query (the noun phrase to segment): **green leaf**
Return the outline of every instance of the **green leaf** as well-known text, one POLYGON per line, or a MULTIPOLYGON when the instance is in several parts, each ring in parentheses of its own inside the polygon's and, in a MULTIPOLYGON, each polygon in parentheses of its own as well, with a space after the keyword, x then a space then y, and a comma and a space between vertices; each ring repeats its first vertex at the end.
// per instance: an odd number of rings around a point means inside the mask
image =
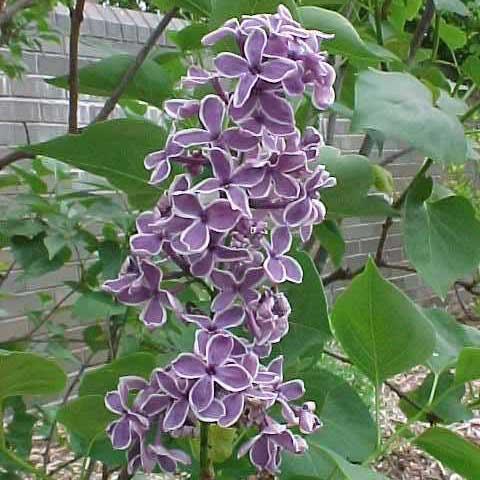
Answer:
MULTIPOLYGON (((448 424, 466 421, 472 418, 472 413, 469 408, 463 405, 461 401, 465 394, 465 389, 464 385, 457 385, 454 380, 454 376, 448 372, 445 372, 440 375, 431 406, 425 409, 425 413, 419 417, 419 421, 427 422, 431 420, 440 423, 448 424)), ((434 380, 434 374, 429 374, 420 386, 408 395, 411 400, 419 407, 423 409, 427 406, 430 396, 434 380)), ((399 404, 402 410, 408 418, 412 418, 419 413, 419 409, 414 406, 406 400, 402 399, 399 404)))
POLYGON ((394 182, 392 174, 388 170, 383 167, 375 164, 371 166, 373 171, 374 177, 374 185, 377 190, 384 193, 389 195, 389 196, 393 195, 394 191, 394 182))
POLYGON ((446 23, 442 18, 440 22, 439 34, 441 39, 453 50, 459 49, 465 46, 467 39, 466 33, 460 28, 456 26, 446 23))
MULTIPOLYGON (((214 424, 211 424, 209 428, 208 450, 209 454, 209 458, 213 463, 220 464, 228 460, 232 455, 233 450, 236 438, 236 428, 224 428, 214 424)), ((191 443, 194 455, 198 459, 200 456, 200 442, 199 437, 192 439, 191 443)))
POLYGON ((460 354, 465 347, 471 347, 480 346, 480 331, 473 327, 463 325, 450 315, 443 310, 432 308, 434 309, 425 309, 424 312, 434 327, 436 338, 436 343, 434 351, 432 355, 426 362, 429 368, 438 374, 447 368, 455 365, 460 354))
POLYGON ((73 315, 77 318, 84 321, 102 320, 113 315, 121 314, 125 312, 126 307, 115 302, 112 296, 102 291, 87 291, 78 298, 73 306, 73 315))
POLYGON ((88 395, 74 400, 68 403, 59 409, 56 417, 59 422, 66 427, 68 432, 78 436, 88 444, 89 444, 100 434, 104 432, 109 423, 115 419, 115 415, 107 410, 105 406, 103 395, 88 395))
POLYGON ((152 206, 159 197, 160 191, 148 184, 149 172, 144 168, 143 161, 147 154, 162 149, 166 138, 164 130, 150 122, 146 121, 129 119, 118 119, 99 123, 91 125, 78 135, 65 135, 43 143, 22 147, 22 151, 27 151, 33 154, 51 157, 91 173, 105 178, 113 185, 127 194, 132 205, 139 208, 147 208, 152 206))
POLYGON ((6 439, 10 447, 14 447, 15 450, 20 456, 28 458, 32 447, 32 439, 33 427, 37 420, 37 418, 27 412, 25 403, 21 397, 17 396, 18 397, 13 397, 4 402, 4 408, 11 408, 13 411, 13 415, 7 425, 6 439))
POLYGON ((163 12, 165 12, 175 7, 181 8, 197 15, 204 16, 208 16, 210 12, 211 8, 211 0, 153 0, 153 3, 159 7, 163 12))
POLYGON ((472 79, 474 83, 478 86, 480 86, 480 56, 469 55, 464 62, 461 67, 464 74, 472 79))
POLYGON ((322 428, 317 432, 309 437, 316 443, 330 449, 352 462, 362 462, 375 451, 377 438, 377 429, 368 409, 356 392, 348 383, 324 369, 314 368, 303 372, 299 375, 305 383, 306 392, 305 399, 316 403, 318 414, 323 424, 322 428))
POLYGON ((467 7, 459 0, 433 0, 437 11, 455 13, 462 16, 469 16, 472 14, 467 7))
MULTIPOLYGON (((143 63, 136 75, 125 90, 124 98, 141 100, 161 108, 165 100, 173 96, 173 87, 180 77, 168 68, 168 64, 160 65, 151 59, 147 59, 143 63)), ((79 71, 80 93, 98 96, 110 96, 118 85, 125 72, 135 60, 134 56, 126 54, 118 54, 84 66, 79 71)), ((46 81, 54 86, 66 89, 68 88, 68 75, 63 75, 46 81)))
POLYGON ((377 386, 388 378, 421 363, 432 354, 435 340, 434 331, 429 321, 409 298, 391 283, 383 279, 374 263, 370 258, 364 272, 355 278, 345 292, 340 295, 333 308, 331 322, 335 335, 353 363, 369 377, 377 386))
POLYGON ((462 350, 459 357, 456 369, 455 377, 456 383, 464 383, 479 379, 480 377, 480 348, 474 348, 470 347, 462 350))
POLYGON ((103 350, 107 350, 109 346, 108 339, 107 335, 103 329, 100 325, 92 325, 83 330, 83 338, 85 342, 88 346, 92 352, 98 352, 103 350))
POLYGON ((0 401, 6 398, 19 395, 44 395, 58 393, 64 389, 66 382, 66 376, 62 369, 54 362, 43 357, 30 353, 18 352, 2 353, 0 355, 0 401))
POLYGON ((102 266, 102 273, 105 280, 116 278, 120 270, 122 264, 125 258, 125 253, 119 244, 120 243, 110 240, 105 240, 99 244, 98 251, 99 256, 102 266))
POLYGON ((193 24, 189 25, 181 30, 177 32, 170 32, 169 35, 173 41, 181 50, 186 51, 198 50, 203 48, 201 40, 208 32, 209 34, 210 29, 206 24, 202 24, 193 24))
POLYGON ((109 391, 116 389, 120 377, 125 376, 139 376, 148 379, 152 371, 156 366, 156 361, 154 355, 142 352, 138 352, 121 358, 114 361, 85 375, 79 387, 79 395, 83 396, 100 394, 104 395, 109 391))
POLYGON ((210 21, 212 26, 218 26, 227 20, 234 17, 240 18, 243 15, 261 14, 270 13, 276 13, 277 9, 280 4, 284 4, 290 11, 294 17, 297 17, 297 9, 294 0, 244 0, 232 2, 231 0, 211 0, 211 14, 209 15, 210 21))
POLYGON ((334 266, 339 267, 341 264, 345 253, 346 247, 341 231, 337 223, 331 220, 325 220, 323 223, 315 225, 314 230, 315 238, 320 241, 321 246, 325 248, 330 256, 331 259, 334 266))
POLYGON ((480 448, 453 432, 444 428, 438 427, 433 427, 424 432, 415 440, 415 444, 421 448, 441 462, 446 466, 459 474, 467 480, 477 480, 480 469, 480 448))
POLYGON ((46 248, 47 248, 49 260, 51 260, 60 252, 66 247, 68 247, 69 242, 62 233, 53 233, 47 235, 44 239, 44 243, 46 248))
POLYGON ((54 257, 50 259, 48 251, 44 244, 44 234, 40 234, 30 239, 23 236, 15 236, 11 238, 11 248, 16 261, 23 270, 23 276, 28 277, 37 277, 59 269, 68 261, 71 255, 71 251, 65 247, 60 250, 54 257))
POLYGON ((291 255, 301 264, 304 274, 302 284, 289 283, 282 289, 287 297, 292 309, 289 319, 290 328, 288 334, 276 346, 275 350, 279 353, 284 353, 286 362, 295 362, 304 355, 309 348, 315 346, 317 353, 320 354, 325 341, 331 336, 326 298, 321 279, 315 266, 308 254, 302 251, 296 251, 291 255))
POLYGON ((379 57, 369 49, 358 33, 348 19, 335 11, 319 7, 311 6, 298 7, 300 19, 303 26, 308 29, 314 29, 336 35, 333 39, 326 42, 326 46, 331 53, 338 53, 349 57, 374 58, 374 59, 379 57))
POLYGON ((383 476, 364 467, 352 464, 334 452, 324 447, 309 436, 306 438, 309 448, 305 454, 301 455, 294 455, 287 453, 283 454, 282 471, 282 480, 371 480, 388 480, 383 476))
POLYGON ((360 72, 356 85, 354 117, 352 123, 352 129, 371 129, 380 131, 386 136, 402 141, 414 147, 437 162, 445 164, 454 163, 464 163, 466 158, 466 142, 463 128, 458 119, 434 107, 432 93, 424 84, 410 74, 395 72, 382 72, 372 69, 360 72), (447 131, 450 135, 443 135, 447 131))
POLYGON ((324 165, 331 175, 337 179, 337 186, 322 191, 322 200, 325 204, 329 215, 342 217, 357 216, 397 216, 398 212, 391 208, 383 195, 368 193, 374 182, 374 173, 372 165, 366 156, 352 154, 342 155, 338 149, 331 147, 324 147, 320 150, 318 162, 324 165))
POLYGON ((451 284, 456 280, 464 275, 471 273, 478 265, 480 261, 480 222, 476 219, 474 210, 470 202, 465 198, 460 196, 451 196, 435 201, 428 201, 432 191, 432 182, 431 178, 420 177, 406 197, 404 230, 406 255, 421 276, 439 296, 445 297, 451 284))
POLYGON ((459 98, 453 97, 446 91, 442 89, 438 98, 436 104, 440 109, 449 114, 455 116, 460 116, 464 114, 468 110, 468 106, 466 102, 459 98))
POLYGON ((30 187, 33 193, 40 194, 44 194, 48 192, 48 188, 47 184, 40 179, 37 175, 14 165, 10 165, 10 168, 14 170, 16 174, 24 180, 30 187))

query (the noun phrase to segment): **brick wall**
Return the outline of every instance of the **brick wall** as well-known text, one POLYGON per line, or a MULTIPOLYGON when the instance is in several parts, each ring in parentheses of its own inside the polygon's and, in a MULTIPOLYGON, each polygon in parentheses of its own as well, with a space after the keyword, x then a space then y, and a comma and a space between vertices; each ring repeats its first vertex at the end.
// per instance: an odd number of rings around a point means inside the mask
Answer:
MULTIPOLYGON (((60 45, 49 43, 44 45, 42 51, 25 52, 26 74, 21 80, 11 80, 0 75, 0 154, 4 153, 8 146, 26 143, 43 141, 66 132, 67 100, 65 91, 51 86, 44 82, 45 78, 66 73, 68 68, 68 38, 63 36, 60 45)), ((109 7, 103 7, 87 2, 84 21, 81 32, 80 53, 80 66, 117 52, 136 53, 160 19, 155 15, 109 7)), ((2 309, 7 312, 0 320, 0 341, 27 333, 29 326, 26 315, 27 311, 40 308, 38 293, 49 292, 57 302, 66 292, 61 282, 78 278, 78 265, 73 262, 65 266, 62 270, 28 282, 17 280, 21 272, 14 270, 2 287, 2 292, 10 294, 7 298, 1 300, 2 309)), ((363 263, 369 254, 375 252, 381 228, 381 222, 367 219, 349 219, 343 223, 347 248, 347 265, 354 269, 363 263)), ((384 273, 408 293, 427 302, 433 299, 431 291, 423 285, 415 275, 394 271, 384 273)), ((399 189, 404 187, 418 167, 421 158, 409 154, 387 167, 392 171, 399 189)), ((364 136, 348 134, 348 120, 338 120, 335 144, 345 152, 357 152, 364 136)), ((389 261, 397 263, 404 259, 400 226, 395 223, 387 242, 386 254, 389 261)), ((95 117, 103 103, 102 99, 82 95, 79 108, 80 125, 86 125, 95 117)), ((58 8, 51 17, 52 24, 64 34, 69 30, 69 16, 67 8, 58 8)), ((69 316, 67 311, 59 311, 54 319, 69 325, 73 332, 80 328, 69 316)), ((15 191, 1 191, 0 202, 14 202, 15 191)), ((11 257, 7 249, 0 252, 0 262, 9 263, 11 257)), ((397 150, 400 146, 389 143, 385 147, 387 155, 397 150)), ((343 286, 336 284, 335 289, 331 288, 329 293, 334 294, 343 286)), ((159 44, 165 48, 169 48, 164 37, 159 44)), ((156 112, 153 108, 149 113, 152 119, 156 119, 156 112)), ((173 22, 172 28, 180 27, 173 22)), ((117 110, 114 115, 121 114, 117 110)))

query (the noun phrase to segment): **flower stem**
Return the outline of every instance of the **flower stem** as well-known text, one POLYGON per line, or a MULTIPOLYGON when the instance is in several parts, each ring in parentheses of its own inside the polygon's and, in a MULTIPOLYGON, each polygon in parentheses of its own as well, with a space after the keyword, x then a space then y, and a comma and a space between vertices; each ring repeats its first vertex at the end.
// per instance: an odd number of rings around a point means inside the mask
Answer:
POLYGON ((209 424, 201 421, 200 426, 200 480, 214 480, 214 475, 210 460, 209 459, 209 424))

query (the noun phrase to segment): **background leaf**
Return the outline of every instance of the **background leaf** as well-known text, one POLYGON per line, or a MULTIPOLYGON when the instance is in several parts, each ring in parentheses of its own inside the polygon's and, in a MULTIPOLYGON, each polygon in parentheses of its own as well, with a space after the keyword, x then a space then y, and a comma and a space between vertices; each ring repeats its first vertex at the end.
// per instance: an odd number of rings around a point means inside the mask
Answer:
POLYGON ((165 131, 151 122, 129 119, 121 119, 102 122, 89 126, 79 135, 65 135, 40 144, 22 147, 22 149, 37 155, 41 155, 53 158, 96 175, 106 178, 111 184, 127 194, 132 205, 139 208, 147 208, 152 206, 159 197, 160 191, 148 184, 150 173, 144 168, 143 161, 147 154, 162 149, 165 141, 165 131))
POLYGON ((458 119, 445 113, 434 107, 432 93, 424 84, 410 74, 397 72, 384 72, 371 69, 359 73, 355 88, 355 108, 352 123, 352 129, 372 129, 380 131, 386 136, 402 141, 414 147, 436 161, 445 164, 466 162, 466 142, 462 126, 458 119), (448 131, 448 135, 441 134, 448 131))
POLYGON ((331 322, 335 335, 353 363, 365 373, 377 386, 388 378, 421 363, 432 354, 435 340, 434 331, 429 321, 409 298, 391 283, 384 279, 370 258, 364 272, 356 277, 345 291, 338 298, 333 308, 331 322))
POLYGON ((44 395, 58 393, 64 389, 66 382, 66 376, 62 369, 54 362, 41 356, 35 354, 22 352, 0 353, 0 400, 19 395, 44 395))
POLYGON ((480 221, 476 219, 473 207, 466 198, 458 196, 449 196, 436 201, 428 201, 432 191, 432 182, 431 178, 420 177, 406 197, 404 226, 406 255, 422 277, 439 296, 445 297, 452 283, 459 278, 472 272, 478 265, 480 261, 480 221))
POLYGON ((476 480, 480 471, 480 448, 464 439, 460 436, 444 428, 438 427, 433 427, 423 433, 415 440, 415 444, 421 448, 451 469, 461 475, 468 480, 476 480))

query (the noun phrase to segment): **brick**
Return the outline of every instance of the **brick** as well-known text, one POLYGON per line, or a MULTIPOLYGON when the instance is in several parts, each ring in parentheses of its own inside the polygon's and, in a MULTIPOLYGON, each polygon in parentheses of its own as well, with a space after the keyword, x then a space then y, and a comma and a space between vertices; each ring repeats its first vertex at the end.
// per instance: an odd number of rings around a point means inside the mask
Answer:
POLYGON ((106 6, 102 7, 99 6, 101 13, 105 20, 106 32, 106 38, 114 38, 119 40, 123 40, 122 34, 122 30, 117 18, 113 12, 112 9, 106 6))
POLYGON ((33 100, 8 98, 0 98, 0 118, 4 121, 15 121, 17 122, 40 121, 40 110, 37 102, 33 100))
POLYGON ((10 84, 11 84, 10 80, 7 76, 1 75, 0 76, 0 96, 7 96, 11 95, 11 91, 10 84))
POLYGON ((42 275, 41 277, 29 279, 26 280, 26 288, 28 291, 41 290, 48 288, 56 287, 61 285, 65 281, 73 281, 78 280, 78 269, 77 265, 67 265, 59 270, 42 275))
POLYGON ((64 32, 68 32, 70 27, 70 17, 69 10, 66 6, 62 4, 58 4, 55 10, 55 24, 57 28, 63 30, 64 32))
POLYGON ((24 317, 22 318, 0 319, 0 341, 6 341, 15 338, 23 336, 28 333, 28 320, 24 317))
POLYGON ((136 42, 138 37, 137 34, 137 28, 135 23, 125 10, 120 8, 115 7, 111 7, 111 10, 116 17, 119 24, 120 24, 122 35, 123 40, 127 42, 136 42))
POLYGON ((58 88, 45 82, 45 77, 34 75, 29 75, 19 79, 14 79, 10 81, 10 87, 12 96, 17 97, 40 98, 48 98, 57 99, 66 98, 66 90, 58 88))
POLYGON ((36 143, 48 140, 57 136, 65 134, 67 130, 67 125, 49 124, 27 124, 28 129, 31 143, 36 143))
POLYGON ((136 26, 137 34, 137 42, 142 44, 146 42, 150 36, 151 30, 147 22, 143 16, 140 11, 130 10, 124 10, 128 15, 136 26))
POLYGON ((0 145, 18 145, 27 143, 27 138, 25 128, 23 124, 19 123, 8 123, 0 122, 0 145))
POLYGON ((100 7, 93 3, 87 1, 85 5, 84 12, 84 24, 89 35, 96 37, 104 38, 106 35, 106 27, 105 20, 101 12, 100 7))
POLYGON ((51 76, 57 76, 66 74, 68 71, 68 61, 65 56, 55 55, 48 55, 38 55, 38 70, 40 74, 51 76))

